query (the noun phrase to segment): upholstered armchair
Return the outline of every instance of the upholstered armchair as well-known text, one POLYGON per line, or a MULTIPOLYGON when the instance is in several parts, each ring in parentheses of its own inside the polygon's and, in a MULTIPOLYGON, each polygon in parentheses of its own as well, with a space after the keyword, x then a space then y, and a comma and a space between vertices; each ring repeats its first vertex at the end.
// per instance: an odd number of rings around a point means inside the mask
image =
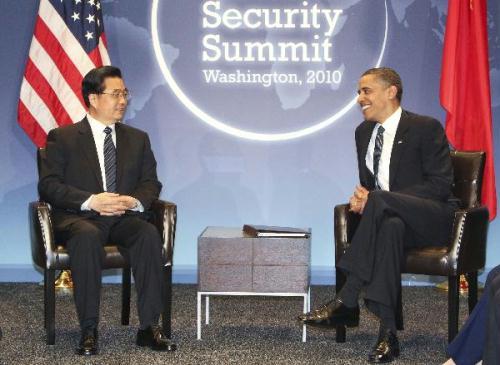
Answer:
MULTIPOLYGON (((459 296, 459 281, 460 275, 466 275, 469 284, 468 299, 469 312, 471 312, 477 301, 477 279, 478 271, 485 266, 487 230, 489 221, 488 209, 484 206, 480 206, 482 181, 485 157, 485 152, 470 152, 452 151, 451 156, 454 172, 453 194, 461 201, 460 208, 455 214, 454 222, 448 245, 441 247, 427 247, 408 250, 405 254, 404 273, 444 276, 448 277, 448 341, 451 342, 458 332, 459 296)), ((337 205, 334 210, 335 262, 336 264, 348 248, 361 216, 349 211, 349 204, 337 205)), ((396 314, 398 330, 403 328, 402 305, 400 289, 396 314)), ((336 287, 337 293, 345 282, 345 275, 340 269, 336 269, 336 287)), ((338 326, 336 337, 336 342, 344 342, 346 335, 346 326, 338 326)))
MULTIPOLYGON (((42 201, 37 201, 29 203, 29 216, 31 240, 32 257, 35 264, 44 270, 44 325, 47 337, 47 344, 51 345, 55 344, 55 270, 69 270, 69 256, 66 250, 64 242, 56 242, 52 224, 50 204, 42 201)), ((151 221, 157 228, 162 238, 164 266, 163 270, 164 280, 164 306, 162 314, 162 322, 163 330, 167 337, 171 337, 171 309, 173 256, 176 225, 176 204, 169 202, 158 200, 153 203, 152 208, 153 213, 151 221)), ((106 254, 103 269, 122 269, 122 304, 121 321, 123 325, 129 325, 131 282, 131 270, 128 260, 119 252, 118 247, 111 242, 105 246, 106 254)), ((38 152, 38 166, 45 152, 41 148, 38 152)))

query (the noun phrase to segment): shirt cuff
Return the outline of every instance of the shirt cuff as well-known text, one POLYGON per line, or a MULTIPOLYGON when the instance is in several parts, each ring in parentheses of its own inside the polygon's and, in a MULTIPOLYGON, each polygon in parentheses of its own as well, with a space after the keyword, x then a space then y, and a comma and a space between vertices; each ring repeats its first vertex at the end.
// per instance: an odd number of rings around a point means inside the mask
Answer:
POLYGON ((82 202, 81 209, 83 211, 89 211, 91 210, 89 206, 91 200, 94 195, 91 195, 83 204, 82 202))
POLYGON ((134 208, 130 209, 131 211, 144 212, 144 208, 141 202, 137 199, 136 200, 136 206, 134 208))

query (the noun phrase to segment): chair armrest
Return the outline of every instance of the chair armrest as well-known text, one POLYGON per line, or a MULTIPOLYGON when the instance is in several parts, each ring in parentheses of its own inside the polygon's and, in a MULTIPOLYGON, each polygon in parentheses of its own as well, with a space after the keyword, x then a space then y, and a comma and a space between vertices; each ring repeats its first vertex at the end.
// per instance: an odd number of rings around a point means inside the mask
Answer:
POLYGON ((173 258, 175 237, 177 217, 177 207, 175 203, 161 200, 155 200, 152 204, 151 208, 154 214, 153 215, 152 222, 158 229, 162 238, 163 244, 163 253, 166 261, 165 266, 173 266, 173 258))
POLYGON ((334 227, 335 249, 335 259, 337 263, 339 259, 343 255, 348 247, 360 221, 362 215, 349 211, 349 204, 343 204, 335 206, 334 211, 334 227))
POLYGON ((51 209, 49 204, 41 201, 36 201, 29 204, 29 211, 30 233, 31 239, 32 257, 35 264, 43 268, 52 268, 56 262, 57 258, 55 241, 51 217, 51 209))
POLYGON ((452 233, 450 238, 449 253, 449 258, 452 262, 457 275, 478 270, 484 268, 486 257, 486 248, 487 234, 489 223, 489 214, 488 209, 484 206, 473 208, 456 210, 452 233))

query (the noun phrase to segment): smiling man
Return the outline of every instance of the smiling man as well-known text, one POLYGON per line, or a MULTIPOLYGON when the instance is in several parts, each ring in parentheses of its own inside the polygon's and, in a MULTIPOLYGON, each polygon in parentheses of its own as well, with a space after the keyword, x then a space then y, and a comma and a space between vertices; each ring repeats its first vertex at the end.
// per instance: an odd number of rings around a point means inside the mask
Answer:
POLYGON ((102 262, 104 255, 104 244, 111 241, 119 246, 121 251, 129 259, 134 275, 137 294, 140 327, 136 341, 137 345, 150 347, 154 350, 169 351, 175 350, 175 345, 166 338, 158 325, 162 304, 162 241, 158 230, 147 220, 152 202, 158 198, 162 185, 157 179, 156 162, 146 133, 121 123, 130 97, 118 67, 104 66, 90 71, 82 80, 82 97, 88 109, 88 115, 80 122, 51 130, 47 137, 46 156, 42 161, 38 189, 41 198, 51 204, 56 242, 66 242, 74 284, 74 297, 81 330, 81 338, 76 353, 80 355, 95 355, 98 351, 98 328, 102 262))
POLYGON ((359 323, 358 299, 361 289, 365 289, 365 302, 368 309, 380 319, 379 336, 368 357, 368 361, 374 363, 392 362, 400 353, 396 330, 395 314, 399 287, 401 282, 401 268, 406 248, 428 245, 438 246, 445 245, 451 231, 454 214, 459 205, 451 192, 453 177, 449 146, 441 124, 435 119, 405 111, 400 107, 403 91, 401 79, 395 71, 389 68, 375 68, 367 71, 361 77, 358 87, 358 102, 365 119, 357 128, 355 134, 360 184, 356 188, 349 202, 351 211, 362 216, 350 246, 339 262, 339 268, 345 271, 348 280, 333 300, 314 310, 298 317, 306 324, 317 327, 334 328, 338 325, 355 326, 359 323))

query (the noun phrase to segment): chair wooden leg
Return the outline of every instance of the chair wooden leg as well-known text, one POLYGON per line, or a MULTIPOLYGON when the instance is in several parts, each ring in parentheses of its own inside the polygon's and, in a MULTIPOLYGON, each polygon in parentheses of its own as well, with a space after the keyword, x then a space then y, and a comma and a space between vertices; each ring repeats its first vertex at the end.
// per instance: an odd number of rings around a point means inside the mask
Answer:
POLYGON ((469 315, 473 310, 474 308, 477 303, 478 295, 478 275, 477 271, 475 271, 467 274, 468 289, 468 303, 469 315))
POLYGON ((130 311, 131 284, 131 271, 130 267, 128 268, 123 268, 122 273, 122 308, 121 321, 122 325, 129 325, 130 311))
POLYGON ((44 276, 44 295, 45 317, 45 325, 47 340, 48 345, 55 345, 55 269, 45 269, 44 276))
POLYGON ((167 338, 171 338, 171 319, 172 315, 171 311, 172 307, 172 266, 165 266, 163 269, 164 281, 163 279, 164 285, 164 306, 162 316, 162 324, 163 332, 167 338))
MULTIPOLYGON (((345 283, 346 279, 346 277, 342 270, 336 269, 336 293, 338 293, 341 289, 345 283)), ((338 343, 342 343, 346 342, 346 326, 337 326, 336 329, 336 342, 338 343)))
POLYGON ((454 339, 458 332, 458 326, 459 304, 459 284, 460 276, 454 275, 456 276, 449 276, 448 279, 448 341, 449 343, 454 339))
POLYGON ((404 330, 403 314, 402 303, 402 289, 401 284, 399 285, 397 301, 397 306, 395 315, 396 325, 397 330, 404 330))

